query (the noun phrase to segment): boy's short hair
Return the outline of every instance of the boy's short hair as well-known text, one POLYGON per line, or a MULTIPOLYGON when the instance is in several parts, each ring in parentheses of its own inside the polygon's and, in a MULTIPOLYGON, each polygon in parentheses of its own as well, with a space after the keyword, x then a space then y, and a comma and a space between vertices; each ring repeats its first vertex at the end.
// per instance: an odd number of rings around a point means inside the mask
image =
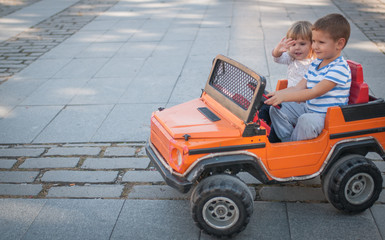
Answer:
POLYGON ((297 21, 290 27, 286 35, 286 38, 291 38, 295 40, 301 38, 305 40, 310 40, 308 41, 312 42, 312 25, 310 22, 306 21, 297 21))
POLYGON ((312 30, 320 30, 328 33, 334 41, 336 41, 341 38, 343 38, 346 40, 345 45, 346 46, 350 36, 350 25, 346 18, 340 14, 334 13, 325 16, 317 20, 313 25, 312 30))

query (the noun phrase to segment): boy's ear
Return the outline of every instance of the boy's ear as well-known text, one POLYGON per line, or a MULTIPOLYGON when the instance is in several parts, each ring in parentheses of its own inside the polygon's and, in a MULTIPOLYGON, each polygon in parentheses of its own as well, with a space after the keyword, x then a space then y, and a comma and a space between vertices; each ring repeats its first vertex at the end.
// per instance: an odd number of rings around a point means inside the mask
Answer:
POLYGON ((337 40, 337 48, 338 50, 342 50, 345 46, 346 42, 346 39, 345 38, 341 38, 337 40))

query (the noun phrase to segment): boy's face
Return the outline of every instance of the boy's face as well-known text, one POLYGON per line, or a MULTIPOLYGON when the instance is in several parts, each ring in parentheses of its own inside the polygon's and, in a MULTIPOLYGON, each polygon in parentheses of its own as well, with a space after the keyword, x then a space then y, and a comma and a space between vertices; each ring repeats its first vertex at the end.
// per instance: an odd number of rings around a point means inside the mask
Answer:
POLYGON ((331 38, 330 34, 320 30, 313 30, 312 33, 312 47, 317 57, 317 58, 322 59, 327 61, 328 60, 332 61, 339 56, 341 51, 343 48, 345 43, 345 39, 342 38, 336 41, 335 41, 331 38))

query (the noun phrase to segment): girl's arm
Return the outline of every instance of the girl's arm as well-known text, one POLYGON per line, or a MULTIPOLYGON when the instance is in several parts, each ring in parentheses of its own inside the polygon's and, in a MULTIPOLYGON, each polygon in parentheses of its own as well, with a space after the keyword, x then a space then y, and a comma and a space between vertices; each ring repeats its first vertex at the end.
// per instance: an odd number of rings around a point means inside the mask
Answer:
POLYGON ((272 55, 273 57, 278 58, 285 52, 288 51, 291 46, 294 45, 295 41, 290 38, 288 39, 287 40, 285 36, 277 45, 273 50, 272 55))

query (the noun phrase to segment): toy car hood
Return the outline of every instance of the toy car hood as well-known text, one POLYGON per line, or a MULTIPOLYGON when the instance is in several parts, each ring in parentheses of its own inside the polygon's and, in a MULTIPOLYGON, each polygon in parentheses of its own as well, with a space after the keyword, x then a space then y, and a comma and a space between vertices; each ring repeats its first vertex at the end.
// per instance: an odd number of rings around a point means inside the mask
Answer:
POLYGON ((197 99, 154 113, 153 117, 161 124, 174 139, 185 138, 186 134, 191 138, 225 138, 240 137, 242 134, 242 129, 236 127, 227 119, 222 117, 207 106, 202 99, 197 99))

